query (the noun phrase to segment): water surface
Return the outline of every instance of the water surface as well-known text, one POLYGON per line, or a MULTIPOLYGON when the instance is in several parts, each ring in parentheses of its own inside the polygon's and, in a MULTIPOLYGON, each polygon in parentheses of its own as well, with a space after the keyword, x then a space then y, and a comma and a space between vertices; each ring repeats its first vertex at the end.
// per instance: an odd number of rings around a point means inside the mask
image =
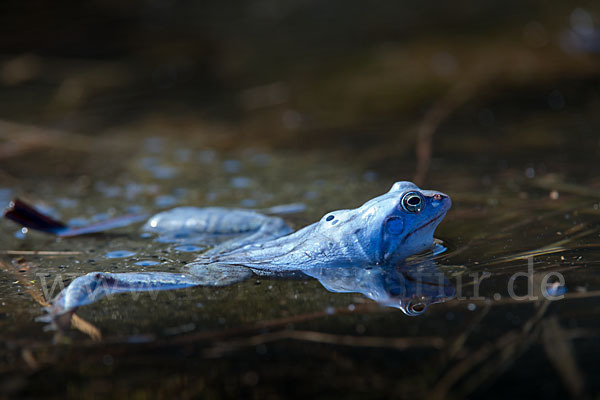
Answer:
MULTIPOLYGON (((534 2, 499 8, 488 3, 425 11, 407 4, 364 10, 362 6, 299 5, 279 8, 265 6, 238 10, 240 19, 216 7, 183 10, 172 21, 159 3, 146 5, 143 23, 127 24, 140 10, 113 9, 119 40, 91 55, 88 42, 43 40, 8 34, 0 62, 0 203, 18 196, 76 227, 126 214, 150 214, 177 206, 223 206, 266 210, 292 203, 282 216, 296 229, 315 221, 331 210, 356 207, 387 190, 394 181, 418 179, 421 187, 450 194, 454 205, 435 233, 448 250, 436 257, 437 266, 455 289, 454 299, 433 305, 414 318, 359 293, 347 293, 312 278, 276 279, 257 277, 226 287, 115 295, 77 311, 74 325, 61 334, 45 330, 37 319, 50 295, 77 277, 90 272, 177 271, 215 243, 182 237, 157 240, 134 224, 104 234, 61 239, 21 229, 9 221, 0 220, 0 397, 257 397, 440 398, 542 396, 546 398, 597 397, 600 326, 597 317, 600 304, 600 128, 596 6, 562 4, 548 10, 534 2), (182 24, 189 14, 195 23, 182 24)), ((110 23, 85 28, 102 34, 110 23)), ((52 31, 45 19, 34 23, 52 31)))

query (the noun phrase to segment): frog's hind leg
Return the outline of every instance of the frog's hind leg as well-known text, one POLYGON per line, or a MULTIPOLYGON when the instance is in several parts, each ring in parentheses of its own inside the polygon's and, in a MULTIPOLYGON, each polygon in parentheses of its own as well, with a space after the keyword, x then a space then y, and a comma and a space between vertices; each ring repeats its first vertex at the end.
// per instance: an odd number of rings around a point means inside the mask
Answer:
POLYGON ((186 274, 180 274, 156 272, 144 273, 115 273, 93 272, 75 279, 53 299, 47 309, 49 315, 41 318, 42 321, 50 322, 59 316, 73 311, 79 307, 93 303, 107 296, 118 293, 148 291, 169 290, 197 286, 198 282, 193 276, 186 274))
POLYGON ((248 267, 221 263, 207 263, 197 262, 186 265, 190 268, 190 273, 199 281, 203 282, 201 286, 228 286, 245 280, 254 274, 248 267))
POLYGON ((159 241, 169 243, 204 244, 210 241, 217 241, 216 245, 205 254, 206 256, 224 253, 240 248, 249 244, 255 244, 271 240, 292 232, 291 228, 279 217, 269 216, 250 210, 215 207, 200 208, 194 207, 179 207, 156 214, 150 218, 144 226, 143 230, 156 234, 159 241))
POLYGON ((134 292, 171 290, 197 286, 227 286, 245 279, 252 274, 248 269, 241 267, 228 267, 216 265, 191 266, 190 273, 143 272, 139 273, 113 273, 93 272, 77 278, 51 301, 51 305, 45 309, 49 313, 37 320, 50 323, 55 329, 59 320, 64 321, 65 314, 72 314, 77 308, 97 301, 112 294, 134 292))
POLYGON ((246 246, 258 246, 262 243, 279 238, 292 232, 293 231, 281 218, 275 217, 264 217, 262 224, 256 231, 228 240, 216 246, 204 253, 201 257, 207 257, 222 254, 236 250, 246 246))

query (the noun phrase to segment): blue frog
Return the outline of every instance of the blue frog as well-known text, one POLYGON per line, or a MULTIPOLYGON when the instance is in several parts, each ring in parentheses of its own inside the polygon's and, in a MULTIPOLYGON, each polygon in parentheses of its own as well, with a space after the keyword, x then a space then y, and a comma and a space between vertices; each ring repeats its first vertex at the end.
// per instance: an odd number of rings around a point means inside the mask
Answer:
MULTIPOLYGON (((409 315, 419 315, 429 304, 443 301, 453 295, 453 289, 431 259, 418 262, 406 262, 410 257, 434 247, 434 231, 452 205, 449 196, 438 191, 422 190, 411 182, 402 181, 395 183, 387 193, 372 199, 355 209, 339 210, 327 213, 318 221, 295 232, 280 217, 242 209, 180 207, 154 215, 145 223, 143 230, 156 234, 161 241, 174 242, 183 239, 205 241, 210 237, 225 237, 229 238, 200 255, 179 273, 154 272, 122 273, 93 272, 77 278, 51 301, 46 320, 50 321, 110 294, 125 292, 167 290, 196 286, 224 286, 239 282, 253 275, 268 276, 291 276, 299 273, 316 278, 331 292, 359 292, 383 305, 397 307, 409 315)), ((14 202, 4 216, 26 226, 64 236, 96 232, 115 226, 122 226, 140 218, 122 218, 95 226, 73 229, 40 213, 21 202, 14 202)))

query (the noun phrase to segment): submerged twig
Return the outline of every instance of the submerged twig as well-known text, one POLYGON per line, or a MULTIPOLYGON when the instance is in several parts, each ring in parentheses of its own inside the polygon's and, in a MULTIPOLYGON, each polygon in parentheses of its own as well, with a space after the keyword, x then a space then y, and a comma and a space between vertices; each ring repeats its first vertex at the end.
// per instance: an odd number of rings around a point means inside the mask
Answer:
POLYGON ((444 120, 448 118, 450 114, 467 101, 471 97, 475 90, 479 85, 471 77, 455 85, 428 110, 422 120, 417 129, 416 149, 417 161, 416 172, 414 178, 414 182, 420 186, 423 184, 429 169, 432 153, 433 138, 434 134, 444 120))
POLYGON ((600 189, 592 188, 586 185, 579 185, 565 182, 559 179, 556 175, 550 174, 543 177, 534 179, 530 181, 533 186, 544 189, 551 190, 556 190, 560 192, 575 194, 580 196, 600 198, 600 189))
POLYGON ((35 358, 30 348, 23 348, 21 352, 21 354, 23 361, 27 364, 28 368, 35 371, 39 368, 39 364, 35 358))
POLYGON ((467 339, 488 313, 492 306, 488 303, 484 307, 478 314, 476 317, 471 320, 467 326, 463 331, 452 343, 449 347, 448 352, 449 358, 453 358, 462 350, 467 339))
POLYGON ((62 149, 87 152, 95 150, 92 138, 82 135, 64 131, 20 123, 14 121, 0 120, 0 139, 6 140, 12 143, 16 146, 14 151, 7 152, 1 156, 13 156, 41 147, 59 147, 62 149))
MULTIPOLYGON (((74 328, 89 336, 93 341, 99 341, 102 339, 102 335, 99 329, 92 324, 79 317, 75 314, 73 314, 70 319, 71 325, 74 328)), ((25 280, 21 282, 24 285, 26 290, 39 305, 43 307, 49 307, 50 303, 45 298, 41 291, 29 281, 25 280)), ((10 263, 0 260, 0 267, 9 273, 16 277, 21 277, 21 274, 17 274, 14 266, 10 263)))
POLYGON ((253 346, 286 339, 336 345, 358 347, 385 348, 399 350, 405 350, 409 348, 433 348, 438 349, 443 347, 445 343, 444 339, 440 337, 384 337, 341 335, 311 331, 284 330, 280 331, 267 333, 257 335, 246 338, 236 339, 225 342, 221 342, 210 348, 205 350, 204 354, 208 357, 216 357, 230 351, 245 347, 253 346))
MULTIPOLYGON (((332 313, 328 311, 317 311, 303 314, 263 321, 257 323, 249 326, 232 329, 204 332, 185 334, 168 340, 168 344, 175 344, 188 343, 205 340, 213 340, 225 337, 232 337, 261 331, 267 329, 280 328, 292 324, 310 321, 331 316, 332 313)), ((376 312, 374 311, 387 312, 389 310, 372 303, 365 303, 367 304, 356 305, 354 309, 350 310, 346 307, 336 309, 332 315, 341 314, 349 314, 365 312, 376 312)), ((160 341, 156 341, 155 344, 160 345, 160 341)))
POLYGON ((79 255, 83 253, 79 251, 39 251, 17 250, 0 250, 0 254, 13 255, 45 255, 50 256, 73 255, 79 255))
POLYGON ((502 371, 511 362, 515 359, 527 349, 531 343, 531 333, 546 312, 551 301, 545 300, 539 304, 539 305, 534 315, 528 320, 524 324, 520 330, 516 329, 506 333, 499 338, 493 343, 486 343, 467 357, 449 369, 445 375, 438 382, 426 398, 441 399, 446 398, 448 393, 459 381, 465 377, 478 366, 481 366, 471 379, 463 385, 462 395, 465 396, 476 388, 481 382, 502 371), (495 354, 499 356, 496 364, 490 364, 483 366, 484 362, 495 354))
POLYGON ((526 259, 538 256, 558 253, 571 250, 563 246, 583 237, 596 233, 599 230, 596 228, 591 228, 577 233, 571 236, 541 247, 535 249, 522 252, 503 257, 497 258, 491 261, 479 264, 481 266, 486 266, 495 265, 507 262, 526 259))
POLYGON ((542 343, 547 357, 568 390, 572 398, 578 398, 583 394, 584 384, 582 378, 583 375, 579 369, 575 360, 572 347, 565 333, 560 326, 556 317, 552 317, 542 321, 542 343))
POLYGON ((76 329, 90 337, 94 341, 99 343, 102 339, 102 334, 100 330, 96 326, 80 317, 76 314, 71 315, 71 326, 76 329))

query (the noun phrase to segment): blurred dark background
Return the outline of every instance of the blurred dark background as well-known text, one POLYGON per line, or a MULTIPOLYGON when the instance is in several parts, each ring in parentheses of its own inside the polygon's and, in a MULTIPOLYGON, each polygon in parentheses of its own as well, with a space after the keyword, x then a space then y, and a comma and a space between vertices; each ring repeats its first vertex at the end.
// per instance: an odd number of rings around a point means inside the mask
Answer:
MULTIPOLYGON (((415 130, 432 107, 450 93, 448 117, 459 115, 461 129, 482 134, 519 120, 523 114, 552 111, 579 114, 584 121, 595 117, 599 102, 598 65, 600 42, 597 2, 528 1, 390 2, 271 0, 241 2, 150 0, 146 1, 32 2, 4 1, 0 6, 0 118, 88 134, 100 134, 110 128, 128 126, 132 135, 139 127, 162 126, 162 134, 194 136, 229 147, 246 143, 273 146, 309 147, 346 146, 354 150, 391 137, 414 142, 415 130), (205 126, 221 127, 207 135, 205 126)), ((532 131, 533 140, 563 141, 532 131)))

